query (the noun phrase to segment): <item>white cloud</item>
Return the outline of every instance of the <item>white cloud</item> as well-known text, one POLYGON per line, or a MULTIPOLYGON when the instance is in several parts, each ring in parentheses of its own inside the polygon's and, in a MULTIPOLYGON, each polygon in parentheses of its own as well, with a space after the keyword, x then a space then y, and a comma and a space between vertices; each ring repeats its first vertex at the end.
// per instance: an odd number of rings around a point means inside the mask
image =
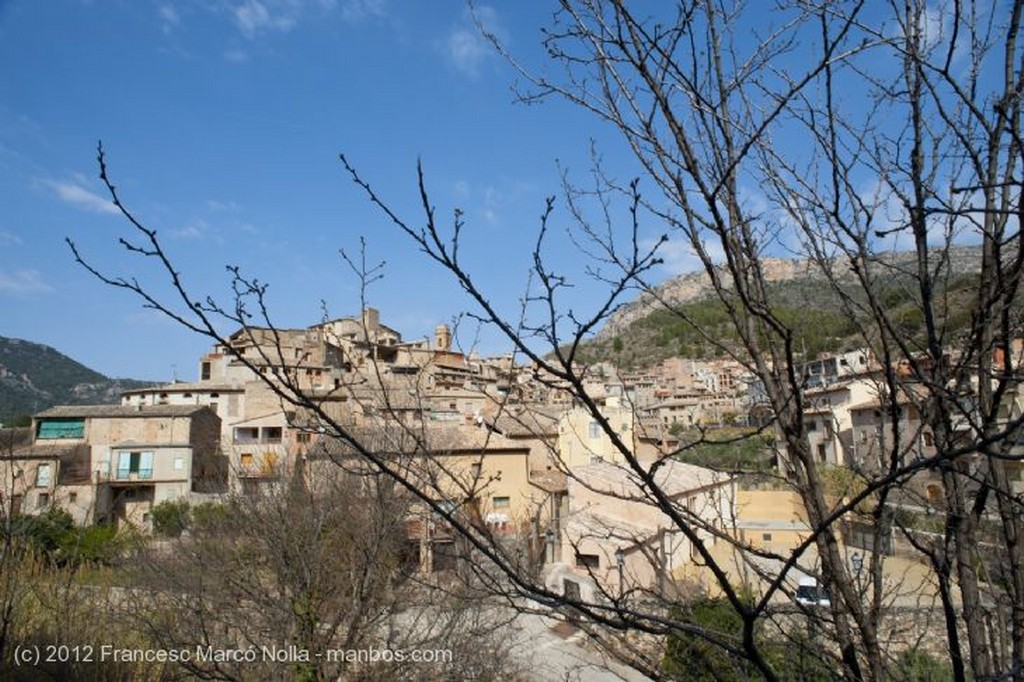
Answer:
POLYGON ((342 15, 345 20, 351 22, 355 22, 370 18, 383 18, 387 13, 387 0, 346 0, 342 5, 342 15))
POLYGON ((83 210, 99 213, 112 214, 118 214, 119 211, 109 199, 94 193, 75 182, 55 181, 42 181, 45 185, 52 189, 60 200, 83 210))
POLYGON ((233 15, 236 25, 246 37, 252 38, 263 32, 273 30, 285 32, 294 27, 297 19, 295 14, 296 8, 289 3, 284 5, 273 4, 270 8, 260 0, 247 0, 233 9, 233 15))
MULTIPOLYGON (((925 51, 937 51, 944 57, 954 33, 954 21, 956 17, 953 0, 932 0, 920 8, 920 14, 916 16, 917 24, 916 28, 921 38, 922 46, 925 51)), ((970 56, 971 46, 969 36, 972 32, 966 24, 970 20, 968 12, 959 18, 962 25, 952 57, 954 65, 966 58, 970 56)), ((905 26, 895 21, 890 21, 884 32, 888 37, 901 39, 905 37, 905 26)))
POLYGON ((169 33, 181 25, 181 20, 177 10, 173 5, 165 4, 158 7, 158 13, 162 23, 162 29, 165 33, 169 33))
POLYGON ((248 53, 240 49, 234 48, 226 50, 223 54, 224 57, 227 61, 240 64, 247 62, 249 58, 248 53))
MULTIPOLYGON (((687 274, 703 270, 704 266, 689 240, 685 238, 672 238, 660 245, 658 249, 658 255, 663 261, 662 267, 671 275, 687 274)), ((705 241, 702 246, 708 253, 715 264, 723 262, 723 252, 720 244, 705 241)), ((641 246, 643 250, 648 250, 656 244, 651 240, 642 240, 641 246)))
POLYGON ((449 35, 446 48, 448 56, 452 64, 460 71, 468 76, 475 77, 479 75, 480 66, 488 54, 487 44, 481 36, 468 29, 456 29, 449 35))
POLYGON ((203 238, 210 226, 203 221, 197 221, 186 225, 178 229, 170 231, 170 234, 173 238, 191 240, 198 240, 203 238))
POLYGON ((483 217, 489 224, 493 225, 497 223, 499 219, 498 217, 499 211, 503 203, 504 197, 500 191, 493 187, 486 187, 484 194, 484 198, 483 217))
POLYGON ((4 272, 0 272, 0 292, 17 295, 49 293, 55 289, 44 281, 40 273, 33 269, 22 269, 9 274, 4 272))
POLYGON ((351 23, 357 22, 367 18, 379 18, 386 15, 387 0, 344 0, 340 3, 336 0, 244 0, 232 3, 230 11, 233 21, 245 37, 253 39, 262 34, 275 32, 284 33, 292 30, 311 15, 324 15, 340 11, 342 18, 351 23))
POLYGON ((504 43, 508 41, 495 10, 487 6, 479 6, 472 12, 465 12, 461 23, 450 31, 443 45, 443 50, 451 64, 458 70, 469 77, 477 77, 485 61, 495 55, 493 48, 486 37, 482 34, 481 29, 497 37, 504 43))
POLYGON ((19 245, 23 243, 23 241, 21 237, 15 234, 5 231, 0 231, 0 246, 15 245, 19 245))
POLYGON ((237 212, 240 207, 235 201, 220 201, 211 199, 206 202, 207 207, 210 211, 219 212, 237 212))
POLYGON ((179 240, 220 244, 225 244, 224 231, 222 226, 210 223, 200 218, 188 221, 178 228, 169 230, 167 234, 170 238, 179 240))

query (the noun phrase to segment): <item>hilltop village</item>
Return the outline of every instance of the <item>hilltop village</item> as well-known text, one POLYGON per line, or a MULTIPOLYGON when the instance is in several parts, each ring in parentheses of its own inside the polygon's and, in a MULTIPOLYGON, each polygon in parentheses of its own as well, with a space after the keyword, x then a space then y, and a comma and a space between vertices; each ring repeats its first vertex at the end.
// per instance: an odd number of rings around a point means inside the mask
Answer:
MULTIPOLYGON (((433 338, 406 341, 369 307, 358 317, 337 319, 302 329, 243 328, 199 359, 198 380, 125 391, 118 405, 58 406, 34 415, 32 427, 20 432, 2 461, 6 493, 15 513, 38 514, 58 506, 80 524, 104 523, 150 531, 155 507, 170 502, 209 503, 232 495, 257 496, 298 480, 314 488, 318 479, 366 466, 360 447, 407 465, 410 479, 422 481, 424 494, 545 567, 547 584, 565 594, 593 598, 595 591, 631 587, 660 590, 688 581, 710 586, 688 538, 657 508, 626 492, 642 486, 622 455, 623 445, 640 462, 650 465, 660 489, 705 524, 701 539, 724 558, 744 548, 783 552, 805 541, 809 532, 798 496, 784 486, 787 461, 775 451, 765 399, 749 372, 736 361, 671 359, 644 371, 623 373, 607 362, 585 368, 585 388, 604 419, 571 398, 564 382, 510 356, 486 359, 456 351, 448 325, 438 325, 433 338), (739 433, 751 453, 742 464, 730 458, 739 433), (708 447, 719 459, 708 461, 708 447)), ((893 428, 880 388, 883 368, 864 350, 810 359, 803 369, 811 403, 805 413, 813 454, 832 470, 867 472, 877 468, 893 428)), ((409 560, 415 569, 429 574, 449 570, 466 551, 442 519, 421 503, 411 511, 405 527, 409 560)), ((933 442, 910 405, 901 414, 906 461, 928 456, 933 442)), ((904 487, 907 509, 941 503, 941 488, 922 474, 904 487)), ((852 521, 844 534, 853 552, 865 530, 852 521)))

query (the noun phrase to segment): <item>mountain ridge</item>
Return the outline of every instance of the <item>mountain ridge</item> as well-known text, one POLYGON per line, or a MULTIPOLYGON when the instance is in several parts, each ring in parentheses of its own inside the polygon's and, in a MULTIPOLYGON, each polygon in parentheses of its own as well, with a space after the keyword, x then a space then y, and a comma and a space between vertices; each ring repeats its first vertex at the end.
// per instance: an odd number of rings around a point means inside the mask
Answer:
POLYGON ((0 422, 9 422, 59 404, 95 404, 117 402, 123 390, 154 385, 158 383, 124 378, 111 378, 89 368, 47 345, 21 339, 0 336, 0 422))
MULTIPOLYGON (((652 292, 643 292, 634 300, 625 304, 610 315, 607 321, 595 335, 594 340, 608 340, 620 333, 626 327, 662 307, 659 301, 672 305, 696 302, 713 294, 709 275, 703 270, 677 275, 654 287, 652 292)), ((760 260, 768 283, 786 282, 798 279, 825 281, 820 266, 806 258, 788 258, 767 257, 760 260)), ((947 249, 950 273, 955 274, 980 272, 981 248, 976 246, 954 246, 947 249)), ((903 251, 880 254, 880 262, 897 271, 901 266, 911 264, 917 256, 914 252, 903 251)), ((852 272, 847 258, 835 258, 830 265, 840 279, 853 279, 852 272)), ((720 266, 720 272, 724 272, 724 267, 720 266)))

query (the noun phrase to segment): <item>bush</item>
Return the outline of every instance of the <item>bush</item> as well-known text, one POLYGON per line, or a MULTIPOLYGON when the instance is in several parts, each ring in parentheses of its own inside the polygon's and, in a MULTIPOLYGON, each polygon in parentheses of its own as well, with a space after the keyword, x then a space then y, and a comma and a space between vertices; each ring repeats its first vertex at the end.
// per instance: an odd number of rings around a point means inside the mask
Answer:
POLYGON ((916 682, 940 682, 953 681, 954 677, 951 665, 947 662, 920 650, 908 650, 901 653, 896 662, 896 678, 916 682))
POLYGON ((75 568, 88 564, 110 564, 120 555, 124 543, 114 527, 105 525, 76 527, 72 518, 65 510, 55 507, 40 515, 23 515, 15 519, 13 528, 15 535, 21 538, 40 556, 59 566, 75 568))
POLYGON ((114 562, 121 553, 123 544, 114 527, 107 525, 96 525, 77 528, 63 538, 57 554, 58 563, 74 567, 97 564, 108 565, 114 562))
POLYGON ((154 533, 164 537, 179 537, 183 531, 191 525, 192 515, 189 503, 184 500, 165 500, 152 508, 151 515, 154 533))
MULTIPOLYGON (((668 679, 689 681, 742 682, 760 678, 759 672, 752 662, 739 658, 694 632, 678 631, 668 637, 666 654, 662 662, 662 668, 668 679)), ((768 639, 756 629, 755 636, 764 660, 782 680, 798 680, 802 682, 828 682, 836 678, 826 660, 826 654, 819 643, 799 632, 789 632, 785 640, 768 639)), ((674 615, 720 640, 739 646, 743 629, 743 620, 730 603, 722 598, 705 598, 692 603, 687 611, 679 610, 674 615)), ((744 600, 749 600, 751 595, 743 595, 744 600)))
POLYGON ((223 504, 211 502, 206 502, 196 506, 192 511, 192 524, 194 528, 202 530, 214 530, 223 523, 227 519, 229 515, 227 507, 223 504))
POLYGON ((13 531, 15 535, 22 538, 39 553, 48 557, 53 558, 69 535, 73 534, 75 529, 73 520, 69 513, 59 507, 52 507, 46 513, 38 515, 21 515, 14 520, 13 531))
MULTIPOLYGON (((669 636, 666 653, 662 663, 663 670, 670 679, 699 681, 706 680, 728 681, 749 679, 753 670, 749 663, 736 658, 698 634, 685 631, 679 631, 669 636)), ((688 614, 676 613, 698 628, 723 639, 737 639, 741 636, 743 625, 742 619, 729 602, 722 599, 703 599, 691 604, 688 614)))

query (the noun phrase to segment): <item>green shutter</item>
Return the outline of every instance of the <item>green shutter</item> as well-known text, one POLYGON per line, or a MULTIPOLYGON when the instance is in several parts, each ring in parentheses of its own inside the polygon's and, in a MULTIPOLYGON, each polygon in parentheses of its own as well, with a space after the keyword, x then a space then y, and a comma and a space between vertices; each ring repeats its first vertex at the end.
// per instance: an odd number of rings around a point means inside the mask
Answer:
POLYGON ((37 432, 37 439, 43 440, 48 439, 79 439, 84 437, 84 419, 48 419, 39 422, 37 432))

